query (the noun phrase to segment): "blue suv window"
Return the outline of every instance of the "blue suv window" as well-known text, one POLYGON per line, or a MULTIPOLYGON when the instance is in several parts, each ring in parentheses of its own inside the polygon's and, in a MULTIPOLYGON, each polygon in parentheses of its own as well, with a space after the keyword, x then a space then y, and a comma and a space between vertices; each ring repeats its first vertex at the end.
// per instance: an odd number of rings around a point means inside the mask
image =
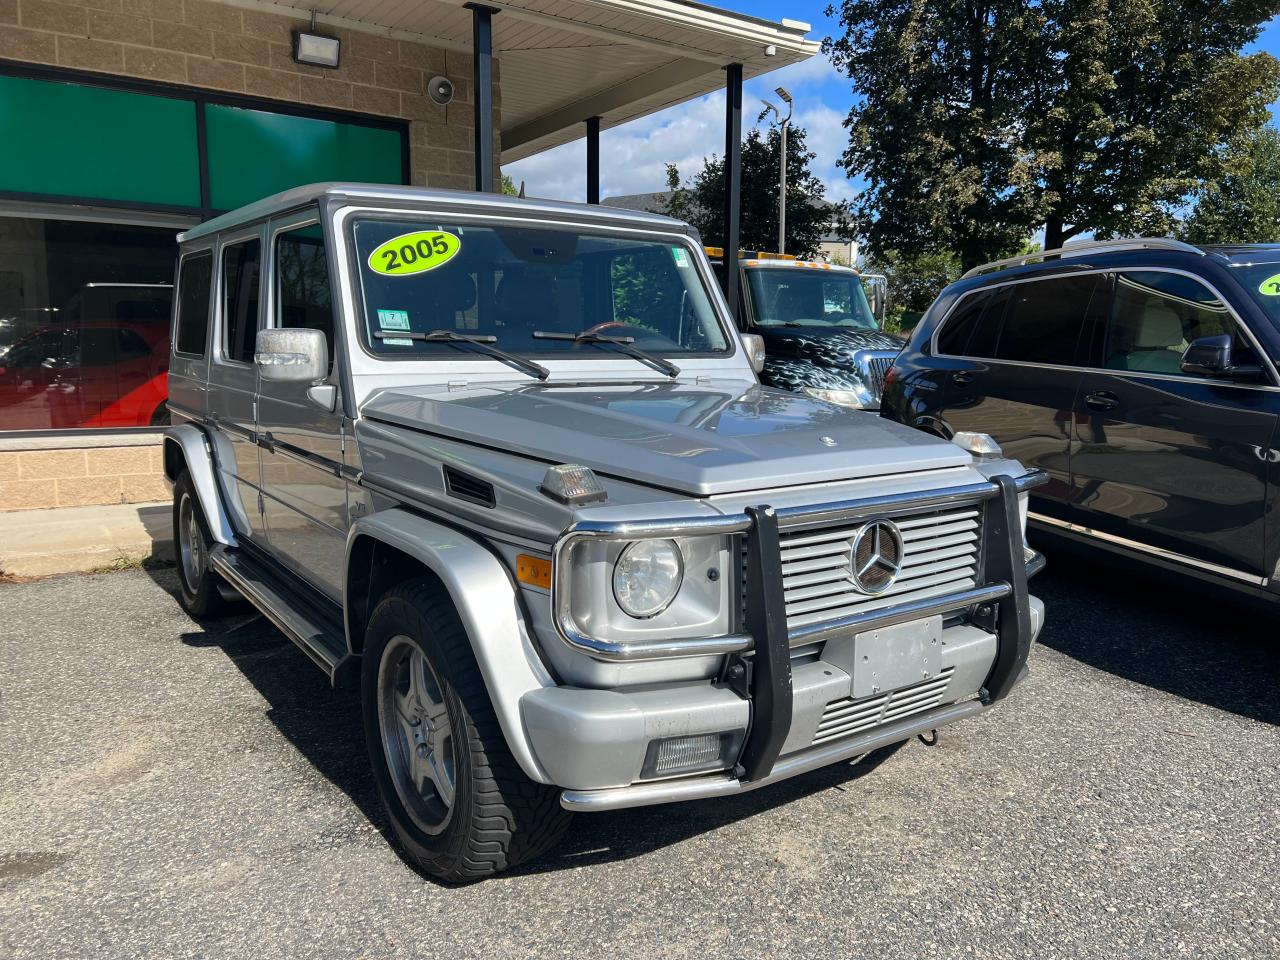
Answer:
POLYGON ((1233 356, 1240 362, 1252 362, 1252 348, 1241 335, 1225 304, 1202 283, 1188 276, 1160 271, 1128 271, 1117 274, 1111 310, 1107 325, 1103 350, 1103 365, 1111 369, 1189 376, 1181 371, 1181 357, 1190 342, 1198 338, 1226 333, 1233 335, 1233 356))
POLYGON ((1077 342, 1089 319, 1089 312, 1100 283, 1098 274, 1058 277, 1009 284, 965 299, 939 337, 939 352, 961 356, 1055 365, 1075 365, 1077 342))

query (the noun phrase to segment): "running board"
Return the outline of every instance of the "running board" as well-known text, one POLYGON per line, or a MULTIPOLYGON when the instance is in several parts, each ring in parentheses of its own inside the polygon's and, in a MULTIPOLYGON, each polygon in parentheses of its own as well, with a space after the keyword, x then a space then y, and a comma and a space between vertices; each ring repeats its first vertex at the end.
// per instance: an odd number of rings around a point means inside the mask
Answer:
POLYGON ((325 606, 332 606, 331 602, 318 596, 309 597, 310 588, 300 585, 294 590, 284 576, 276 573, 270 561, 263 561, 241 550, 217 544, 210 553, 210 562, 213 569, 273 623, 328 675, 334 687, 349 685, 357 675, 357 659, 349 653, 340 620, 325 616, 325 606))

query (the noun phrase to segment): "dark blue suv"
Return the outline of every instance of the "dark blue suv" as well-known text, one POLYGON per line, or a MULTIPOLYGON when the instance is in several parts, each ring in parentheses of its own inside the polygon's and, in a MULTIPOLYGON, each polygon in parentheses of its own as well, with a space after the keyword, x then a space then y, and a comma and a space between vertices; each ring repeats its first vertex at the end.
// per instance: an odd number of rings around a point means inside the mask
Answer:
POLYGON ((963 430, 991 434, 1009 456, 1047 471, 1052 479, 1031 496, 1031 524, 1267 596, 1280 596, 1280 584, 1273 584, 1280 558, 1280 523, 1275 522, 1280 480, 1280 376, 1280 245, 1197 247, 1176 241, 1156 239, 1087 243, 976 268, 945 289, 929 309, 886 378, 881 415, 946 437, 963 430))

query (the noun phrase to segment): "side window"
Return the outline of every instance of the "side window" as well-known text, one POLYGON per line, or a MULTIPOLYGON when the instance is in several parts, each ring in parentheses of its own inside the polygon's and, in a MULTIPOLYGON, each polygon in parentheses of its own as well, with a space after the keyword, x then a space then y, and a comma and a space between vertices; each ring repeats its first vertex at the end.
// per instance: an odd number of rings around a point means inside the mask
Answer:
POLYGON ((252 362, 256 334, 258 311, 261 247, 260 241, 256 238, 227 245, 222 251, 222 293, 224 344, 225 359, 247 364, 252 362))
POLYGON ((938 352, 945 355, 964 356, 968 354, 969 344, 979 320, 983 315, 984 309, 991 299, 990 291, 981 291, 963 297, 946 322, 938 336, 938 352))
POLYGON ((194 356, 204 356, 206 347, 210 292, 212 275, 212 255, 206 252, 183 258, 179 278, 179 304, 177 324, 176 352, 194 356))
POLYGON ((276 282, 275 327, 315 329, 325 333, 331 370, 334 358, 334 321, 331 288, 323 235, 319 225, 310 225, 279 234, 276 239, 275 264, 276 282))
POLYGON ((1205 286, 1191 277, 1158 271, 1131 271, 1117 274, 1111 311, 1107 321, 1102 361, 1107 368, 1185 376, 1197 376, 1181 372, 1181 357, 1189 343, 1197 338, 1227 333, 1233 336, 1233 360, 1244 363, 1257 362, 1250 344, 1242 335, 1222 302, 1205 286))
POLYGON ((995 359, 1057 365, 1074 365, 1077 344, 1088 321, 1091 302, 1099 283, 1098 275, 1060 277, 1011 285, 1009 302, 993 355, 995 359))

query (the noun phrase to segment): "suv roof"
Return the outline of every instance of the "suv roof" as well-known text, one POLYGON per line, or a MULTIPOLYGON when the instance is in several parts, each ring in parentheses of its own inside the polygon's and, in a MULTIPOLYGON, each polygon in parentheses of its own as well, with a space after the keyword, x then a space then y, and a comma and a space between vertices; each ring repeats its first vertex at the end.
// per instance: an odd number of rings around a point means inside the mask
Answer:
POLYGON ((253 222, 328 198, 378 203, 396 202, 420 206, 488 209, 494 212, 517 210, 522 214, 539 214, 556 220, 595 221, 624 224, 693 235, 693 229, 681 221, 661 215, 606 206, 512 197, 504 194, 393 185, 341 182, 327 182, 296 187, 264 198, 195 226, 178 235, 179 242, 185 242, 253 222))

